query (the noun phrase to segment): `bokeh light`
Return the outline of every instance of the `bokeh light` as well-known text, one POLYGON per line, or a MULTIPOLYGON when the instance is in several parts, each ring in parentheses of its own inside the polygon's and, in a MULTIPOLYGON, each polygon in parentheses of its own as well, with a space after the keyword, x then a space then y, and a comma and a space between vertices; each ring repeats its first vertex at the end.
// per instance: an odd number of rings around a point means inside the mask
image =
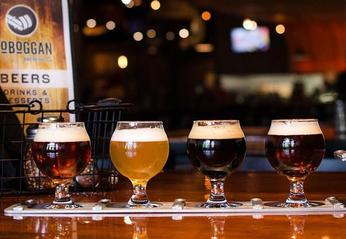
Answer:
POLYGON ((95 28, 97 24, 96 20, 94 19, 88 19, 86 22, 87 27, 91 28, 95 28))
POLYGON ((126 56, 124 55, 120 55, 122 56, 119 56, 117 61, 118 65, 121 69, 125 69, 128 65, 128 60, 126 56))
POLYGON ((278 34, 284 34, 286 29, 285 30, 285 26, 282 24, 278 24, 275 28, 275 29, 278 34))
POLYGON ((133 37, 135 41, 139 41, 143 40, 143 33, 139 32, 135 32, 133 35, 133 37))
POLYGON ((179 35, 181 38, 185 38, 189 37, 189 31, 186 29, 184 28, 179 31, 179 35))
POLYGON ((201 18, 205 21, 209 21, 211 18, 211 13, 208 11, 204 11, 203 13, 202 11, 201 18))

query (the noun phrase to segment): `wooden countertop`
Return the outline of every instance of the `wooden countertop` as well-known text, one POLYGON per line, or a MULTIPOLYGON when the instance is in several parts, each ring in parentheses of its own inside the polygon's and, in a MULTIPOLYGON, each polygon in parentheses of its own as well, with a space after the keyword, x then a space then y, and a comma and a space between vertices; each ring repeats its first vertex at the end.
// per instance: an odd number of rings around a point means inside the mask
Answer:
MULTIPOLYGON (((344 238, 346 234, 346 218, 341 215, 317 215, 265 216, 261 219, 255 219, 249 216, 187 217, 173 219, 169 217, 157 217, 137 218, 132 216, 124 221, 124 217, 86 218, 78 217, 64 218, 42 217, 28 217, 18 220, 3 215, 3 210, 11 204, 31 198, 37 199, 41 201, 52 201, 53 195, 30 195, 28 196, 1 196, 0 201, 1 216, 0 221, 0 238, 10 239, 15 238, 91 238, 95 239, 108 238, 185 238, 278 238, 310 238, 327 239, 344 238)), ((260 197, 264 200, 284 200, 288 191, 288 183, 285 178, 274 173, 235 173, 226 182, 226 194, 229 200, 248 200, 254 197, 260 197)), ((208 193, 204 185, 204 177, 195 171, 191 172, 176 171, 162 173, 156 177, 149 183, 148 192, 150 199, 154 201, 172 201, 180 196, 190 201, 203 201, 208 193)), ((309 199, 320 200, 332 195, 340 199, 346 199, 346 191, 345 187, 346 173, 316 173, 308 177, 306 184, 306 191, 309 199)), ((131 193, 128 180, 121 179, 113 192, 95 193, 82 193, 74 194, 75 201, 96 201, 102 198, 109 198, 113 201, 126 201, 131 193)))

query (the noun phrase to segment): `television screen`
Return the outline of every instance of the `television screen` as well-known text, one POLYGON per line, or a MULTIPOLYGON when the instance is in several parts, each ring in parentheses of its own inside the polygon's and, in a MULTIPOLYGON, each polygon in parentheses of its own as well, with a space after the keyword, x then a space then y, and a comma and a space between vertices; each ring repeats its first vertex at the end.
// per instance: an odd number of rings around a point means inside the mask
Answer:
POLYGON ((240 28, 235 28, 231 29, 230 33, 231 37, 231 47, 233 52, 238 53, 249 53, 259 51, 267 51, 269 48, 270 44, 269 29, 266 27, 259 27, 255 30, 245 30, 244 28, 238 27, 240 28))

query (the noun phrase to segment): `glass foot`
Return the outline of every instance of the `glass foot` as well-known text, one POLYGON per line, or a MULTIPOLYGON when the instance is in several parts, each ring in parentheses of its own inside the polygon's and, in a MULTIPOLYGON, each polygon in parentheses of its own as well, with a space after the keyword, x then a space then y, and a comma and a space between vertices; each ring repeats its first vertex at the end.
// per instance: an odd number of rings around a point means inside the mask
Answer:
POLYGON ((141 204, 137 203, 133 203, 130 199, 129 202, 124 206, 127 208, 152 208, 161 207, 162 205, 161 203, 151 202, 150 201, 146 203, 141 204))
POLYGON ((242 204, 237 202, 227 202, 215 203, 205 202, 203 203, 197 204, 197 207, 208 208, 233 208, 237 207, 242 206, 242 204))
POLYGON ((65 203, 54 202, 52 203, 47 204, 43 207, 46 209, 71 209, 82 208, 83 206, 81 204, 75 203, 72 201, 71 202, 65 203))
POLYGON ((270 202, 263 204, 266 206, 274 207, 287 208, 308 208, 320 206, 325 204, 324 203, 312 201, 307 201, 303 203, 285 202, 270 202))

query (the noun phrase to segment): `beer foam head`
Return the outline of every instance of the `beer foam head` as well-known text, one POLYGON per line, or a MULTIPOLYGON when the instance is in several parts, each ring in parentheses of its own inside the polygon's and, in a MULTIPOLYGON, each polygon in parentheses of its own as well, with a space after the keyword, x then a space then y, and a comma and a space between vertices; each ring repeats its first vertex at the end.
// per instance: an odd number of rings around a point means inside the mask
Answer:
POLYGON ((39 128, 36 135, 35 134, 34 141, 37 142, 81 142, 90 141, 89 135, 88 134, 84 127, 61 127, 63 128, 57 127, 49 127, 45 128, 39 128))
POLYGON ((291 119, 287 120, 272 120, 272 122, 269 130, 268 135, 311 135, 322 134, 318 121, 314 119, 301 119, 303 120, 297 119, 291 119))
POLYGON ((112 136, 111 141, 124 142, 151 142, 164 141, 168 141, 167 135, 166 134, 164 130, 159 128, 135 128, 133 129, 125 129, 115 130, 112 136))
POLYGON ((193 139, 227 139, 244 138, 244 134, 242 130, 238 121, 232 120, 234 121, 195 121, 188 137, 188 138, 193 139))

